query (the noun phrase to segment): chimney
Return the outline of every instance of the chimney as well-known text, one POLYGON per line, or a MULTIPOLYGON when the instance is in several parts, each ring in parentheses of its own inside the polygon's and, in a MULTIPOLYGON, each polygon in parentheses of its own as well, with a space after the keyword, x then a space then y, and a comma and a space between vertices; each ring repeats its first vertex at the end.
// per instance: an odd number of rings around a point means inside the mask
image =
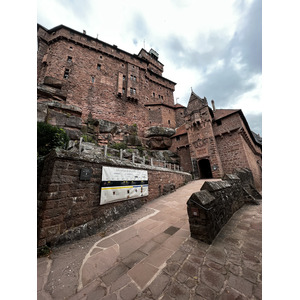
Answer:
POLYGON ((86 34, 86 30, 83 30, 83 34, 86 34))
POLYGON ((213 112, 215 112, 216 111, 215 106, 214 100, 211 100, 213 112))

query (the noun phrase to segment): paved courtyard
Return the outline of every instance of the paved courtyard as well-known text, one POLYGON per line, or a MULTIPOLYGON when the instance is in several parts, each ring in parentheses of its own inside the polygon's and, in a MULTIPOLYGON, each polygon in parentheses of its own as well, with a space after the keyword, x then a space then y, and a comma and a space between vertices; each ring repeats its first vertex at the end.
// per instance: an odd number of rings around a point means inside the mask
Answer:
POLYGON ((200 189, 205 180, 196 180, 178 189, 173 193, 159 198, 146 204, 138 211, 121 219, 107 232, 101 235, 97 235, 53 250, 49 258, 38 258, 38 299, 127 299, 261 299, 262 281, 262 205, 245 205, 238 211, 234 215, 217 236, 211 246, 190 237, 186 203, 192 193, 200 189))

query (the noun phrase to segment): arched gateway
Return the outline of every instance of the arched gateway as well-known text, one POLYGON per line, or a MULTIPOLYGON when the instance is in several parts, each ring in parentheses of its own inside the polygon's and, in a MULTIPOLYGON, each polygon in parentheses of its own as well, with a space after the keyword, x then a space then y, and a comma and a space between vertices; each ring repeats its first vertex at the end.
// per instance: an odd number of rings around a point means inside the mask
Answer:
POLYGON ((198 165, 199 169, 200 179, 203 179, 212 178, 212 174, 210 162, 208 159, 202 159, 198 161, 198 165))

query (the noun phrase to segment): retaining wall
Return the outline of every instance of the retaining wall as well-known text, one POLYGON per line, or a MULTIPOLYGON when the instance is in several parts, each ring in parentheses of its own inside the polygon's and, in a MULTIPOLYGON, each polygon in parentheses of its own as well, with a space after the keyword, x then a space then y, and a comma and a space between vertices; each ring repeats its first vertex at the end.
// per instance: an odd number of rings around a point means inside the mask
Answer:
POLYGON ((251 171, 248 169, 240 169, 236 174, 228 174, 223 177, 227 180, 212 182, 205 182, 200 191, 192 194, 187 203, 187 209, 189 218, 191 237, 198 239, 206 243, 211 244, 219 232, 237 210, 243 206, 245 202, 253 204, 260 204, 257 199, 261 199, 261 195, 256 191, 252 184, 253 178, 251 171))
POLYGON ((73 240, 82 238, 93 234, 99 231, 110 223, 131 212, 142 206, 145 202, 150 201, 183 185, 192 179, 190 174, 178 171, 120 161, 115 159, 103 158, 96 157, 92 155, 85 155, 63 150, 53 150, 45 159, 42 167, 40 167, 38 175, 38 247, 46 245, 51 246, 61 244, 73 240), (102 178, 102 166, 110 166, 148 170, 149 195, 145 197, 112 203, 100 206, 100 194, 101 190, 100 186, 102 178), (80 171, 83 167, 92 169, 92 175, 90 180, 80 180, 80 171))

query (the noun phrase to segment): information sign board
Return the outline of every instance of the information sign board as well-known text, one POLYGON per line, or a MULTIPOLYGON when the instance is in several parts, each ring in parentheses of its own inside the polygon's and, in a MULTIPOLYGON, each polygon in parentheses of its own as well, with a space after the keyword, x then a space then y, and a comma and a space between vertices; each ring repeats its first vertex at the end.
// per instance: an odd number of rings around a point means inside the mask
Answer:
POLYGON ((110 167, 103 167, 102 170, 101 195, 100 198, 100 205, 125 200, 147 196, 148 196, 148 172, 145 170, 130 169, 110 167))

